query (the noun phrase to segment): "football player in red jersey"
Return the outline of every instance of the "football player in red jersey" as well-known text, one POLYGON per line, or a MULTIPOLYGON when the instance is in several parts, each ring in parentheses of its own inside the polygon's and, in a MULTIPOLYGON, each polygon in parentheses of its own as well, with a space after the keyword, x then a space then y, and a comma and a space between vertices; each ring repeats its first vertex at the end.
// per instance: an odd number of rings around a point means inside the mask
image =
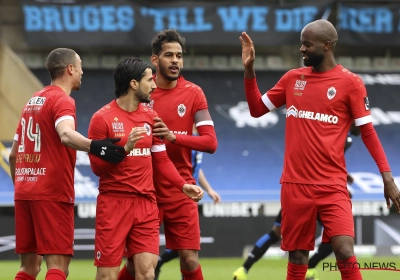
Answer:
MULTIPOLYGON (((192 158, 193 176, 196 181, 205 191, 214 202, 214 204, 220 203, 221 199, 220 195, 214 190, 208 181, 201 167, 203 155, 204 152, 192 151, 192 158)), ((162 266, 173 259, 180 257, 178 253, 179 252, 168 249, 166 249, 164 253, 159 256, 157 265, 155 269, 155 276, 154 280, 158 280, 160 275, 161 269, 162 266)), ((193 125, 193 135, 198 135, 197 128, 193 125)))
MULTIPOLYGON (((191 155, 193 150, 210 153, 214 153, 217 147, 217 140, 212 120, 208 110, 207 101, 203 91, 198 85, 186 80, 181 75, 183 64, 183 54, 185 50, 185 40, 176 30, 164 30, 155 35, 152 41, 152 55, 151 60, 156 69, 156 73, 153 78, 157 86, 152 95, 152 106, 159 116, 156 120, 153 131, 154 135, 162 137, 165 141, 168 155, 183 178, 188 182, 194 184, 195 180, 192 175, 191 155), (193 122, 196 126, 199 136, 192 136, 192 130, 193 122)), ((163 175, 155 170, 154 179, 157 199, 160 215, 160 220, 164 225, 167 249, 179 251, 181 271, 185 280, 203 280, 202 270, 198 258, 198 252, 200 248, 200 230, 197 203, 186 197, 169 183, 163 175)), ((119 280, 131 279, 127 270, 133 276, 133 265, 129 258, 127 264, 121 271, 119 280)))
MULTIPOLYGON (((281 236, 281 221, 282 217, 280 211, 277 216, 270 232, 264 235, 257 240, 252 250, 248 255, 246 260, 241 267, 234 271, 233 276, 233 280, 247 280, 247 275, 252 266, 264 255, 271 245, 279 241, 281 236)), ((315 268, 319 262, 327 257, 333 252, 332 245, 329 243, 320 243, 316 252, 308 262, 308 269, 306 275, 306 280, 319 280, 317 272, 315 268)), ((354 122, 346 138, 345 147, 344 145, 345 152, 352 144, 353 140, 351 135, 358 136, 360 135, 359 127, 355 127, 354 122)), ((354 181, 353 177, 349 174, 347 174, 347 184, 350 186, 354 181)), ((322 227, 321 221, 318 217, 317 221, 322 227)), ((352 195, 349 189, 349 195, 351 199, 352 195)))
POLYGON ((360 129, 362 139, 381 172, 384 185, 384 196, 389 208, 391 200, 400 212, 400 193, 395 183, 385 154, 372 123, 366 90, 361 78, 336 63, 334 57, 334 51, 338 38, 336 30, 332 24, 325 20, 318 20, 308 24, 303 28, 300 38, 301 45, 300 49, 305 67, 291 70, 284 74, 274 87, 261 96, 257 84, 255 72, 253 67, 255 56, 254 44, 247 33, 243 32, 240 40, 242 47, 242 60, 245 69, 244 74, 245 91, 251 115, 256 118, 286 104, 287 111, 286 120, 285 154, 283 172, 281 179, 282 233, 281 249, 289 252, 287 279, 304 279, 307 269, 308 254, 314 247, 315 221, 318 214, 324 226, 323 242, 331 242, 343 280, 353 280, 362 279, 354 252, 354 227, 350 200, 346 186, 347 174, 344 156, 344 142, 353 120, 360 129))
POLYGON ((159 252, 159 221, 153 177, 153 166, 180 194, 196 201, 202 198, 204 193, 200 187, 187 183, 180 175, 168 157, 164 142, 153 134, 152 129, 157 113, 147 105, 150 101, 150 95, 156 87, 152 77, 152 71, 150 65, 138 58, 129 58, 120 62, 114 71, 115 91, 116 99, 103 107, 93 115, 89 128, 89 138, 97 139, 107 137, 114 137, 116 133, 122 137, 121 142, 128 154, 122 163, 115 166, 90 155, 91 166, 95 174, 100 177, 96 211, 95 262, 97 269, 96 279, 117 279, 125 248, 125 255, 133 260, 135 267, 135 280, 147 280, 154 279, 154 269, 156 265, 159 252))
POLYGON ((114 144, 120 139, 91 140, 76 132, 76 115, 75 102, 70 96, 72 90, 79 90, 83 73, 81 60, 78 54, 73 50, 65 48, 59 48, 52 51, 48 56, 46 66, 51 78, 51 84, 35 94, 24 107, 9 158, 11 174, 15 187, 16 253, 20 254, 21 268, 14 279, 32 280, 36 278, 40 270, 43 255, 47 265, 46 280, 56 280, 65 279, 68 275, 68 267, 73 254, 74 232, 74 171, 76 159, 76 150, 84 151, 115 164, 123 160, 125 156, 124 149, 114 144))

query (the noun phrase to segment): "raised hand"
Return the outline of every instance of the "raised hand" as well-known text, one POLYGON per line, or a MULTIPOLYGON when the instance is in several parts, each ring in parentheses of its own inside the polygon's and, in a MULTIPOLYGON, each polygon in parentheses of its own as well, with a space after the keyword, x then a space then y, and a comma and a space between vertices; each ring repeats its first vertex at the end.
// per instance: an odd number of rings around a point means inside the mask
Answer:
POLYGON ((255 57, 255 51, 253 42, 250 37, 246 32, 242 32, 242 34, 239 38, 240 41, 242 46, 242 62, 245 68, 253 68, 255 57))
POLYGON ((140 135, 147 132, 147 130, 143 127, 136 127, 132 129, 128 137, 128 140, 124 147, 124 148, 126 152, 130 152, 134 148, 136 143, 141 139, 145 137, 140 135))
POLYGON ((198 185, 185 184, 183 187, 183 193, 196 202, 200 201, 203 197, 204 196, 204 192, 201 187, 197 186, 198 185))

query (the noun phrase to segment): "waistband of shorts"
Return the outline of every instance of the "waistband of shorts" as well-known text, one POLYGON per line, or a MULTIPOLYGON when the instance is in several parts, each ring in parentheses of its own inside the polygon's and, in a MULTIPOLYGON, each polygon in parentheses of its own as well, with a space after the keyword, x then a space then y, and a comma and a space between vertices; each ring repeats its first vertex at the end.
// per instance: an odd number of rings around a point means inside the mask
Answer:
POLYGON ((130 199, 135 198, 141 198, 148 199, 152 201, 155 200, 155 195, 154 197, 147 195, 134 192, 116 191, 106 191, 99 193, 99 195, 113 197, 126 198, 130 199))

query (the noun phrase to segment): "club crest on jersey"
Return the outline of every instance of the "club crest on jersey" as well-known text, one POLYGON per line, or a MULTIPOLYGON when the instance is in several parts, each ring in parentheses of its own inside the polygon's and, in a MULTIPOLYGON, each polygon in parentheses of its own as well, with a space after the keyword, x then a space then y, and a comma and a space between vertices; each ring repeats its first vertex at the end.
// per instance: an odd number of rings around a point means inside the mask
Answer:
POLYGON ((177 109, 178 113, 180 117, 184 117, 183 116, 186 112, 186 108, 184 104, 180 104, 177 109))
POLYGON ((149 137, 150 136, 151 130, 151 128, 149 124, 145 123, 144 126, 144 128, 146 129, 146 133, 149 137))
POLYGON ((304 90, 304 89, 306 85, 307 81, 303 80, 296 80, 295 87, 294 85, 294 90, 304 90))
POLYGON ((336 93, 336 89, 334 87, 330 87, 327 92, 327 96, 329 100, 333 99, 335 97, 336 93))

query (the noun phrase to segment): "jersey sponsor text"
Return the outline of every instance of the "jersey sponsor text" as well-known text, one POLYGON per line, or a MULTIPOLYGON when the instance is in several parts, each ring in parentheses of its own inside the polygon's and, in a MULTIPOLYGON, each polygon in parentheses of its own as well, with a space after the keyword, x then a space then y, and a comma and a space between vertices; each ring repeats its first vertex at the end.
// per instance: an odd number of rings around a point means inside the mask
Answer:
POLYGON ((130 156, 150 156, 151 152, 151 149, 149 148, 135 148, 127 155, 130 156))
POLYGON ((181 134, 186 135, 189 133, 186 131, 170 131, 175 134, 181 134))
POLYGON ((304 111, 300 110, 298 113, 298 118, 302 118, 320 121, 330 123, 336 124, 338 121, 338 117, 336 116, 320 113, 317 113, 309 111, 304 111))
POLYGON ((44 97, 34 96, 36 97, 32 97, 28 102, 26 106, 30 106, 43 105, 45 103, 46 99, 46 97, 44 97))
POLYGON ((46 168, 16 168, 15 170, 15 174, 16 176, 19 175, 45 175, 46 171, 46 168))
POLYGON ((40 160, 41 154, 18 154, 16 159, 16 163, 23 163, 21 162, 29 163, 27 162, 31 163, 33 162, 36 163, 40 162, 40 160))
POLYGON ((296 118, 301 118, 314 120, 323 122, 336 124, 338 121, 338 117, 333 115, 325 114, 321 113, 317 113, 310 111, 297 110, 294 106, 290 106, 287 111, 286 114, 287 119, 288 117, 292 116, 296 118))

